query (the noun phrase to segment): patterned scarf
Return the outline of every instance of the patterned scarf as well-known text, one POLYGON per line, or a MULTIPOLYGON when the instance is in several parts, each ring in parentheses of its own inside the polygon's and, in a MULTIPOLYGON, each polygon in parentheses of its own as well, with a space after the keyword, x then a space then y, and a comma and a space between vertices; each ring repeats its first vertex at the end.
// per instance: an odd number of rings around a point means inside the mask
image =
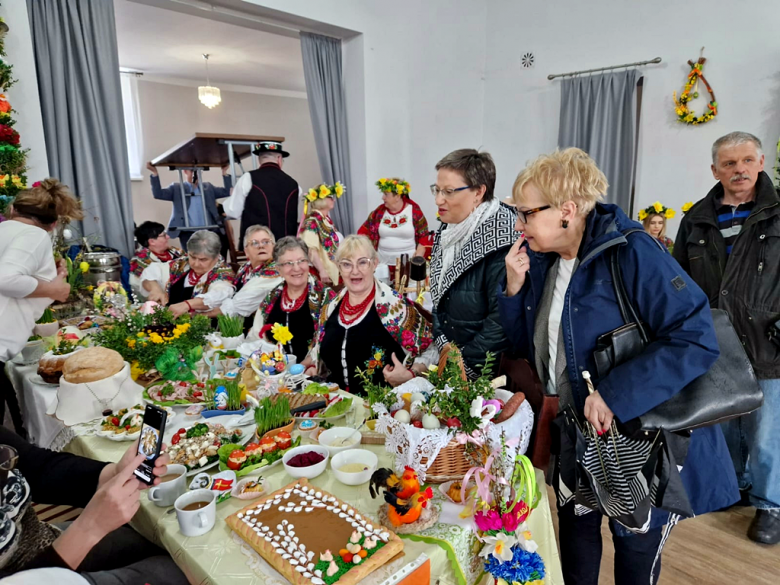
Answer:
MULTIPOLYGON (((201 277, 194 287, 193 297, 208 292, 209 288, 214 282, 221 281, 225 281, 231 284, 235 283, 235 274, 228 264, 220 256, 216 264, 207 274, 205 280, 201 277)), ((188 262, 188 258, 185 256, 177 260, 170 262, 170 277, 165 292, 170 293, 171 287, 188 274, 190 270, 188 262)))
POLYGON ((442 271, 447 272, 459 256, 463 245, 472 235, 481 224, 485 220, 496 213, 500 205, 499 201, 494 198, 489 201, 481 203, 466 219, 457 224, 443 224, 447 227, 441 231, 440 246, 440 252, 442 255, 442 271))
POLYGON ((258 276, 272 278, 278 278, 279 274, 273 261, 270 260, 265 263, 260 265, 256 268, 252 268, 252 264, 248 261, 240 268, 235 278, 235 285, 244 285, 252 278, 258 276))
POLYGON ((310 213, 304 222, 302 227, 299 231, 299 236, 306 231, 313 232, 319 239, 320 245, 325 251, 330 261, 335 263, 335 258, 339 243, 335 231, 335 227, 333 222, 329 216, 325 216, 315 210, 310 213))
POLYGON ((167 260, 163 260, 148 248, 144 247, 137 251, 130 264, 130 271, 137 276, 140 277, 144 269, 154 262, 165 262, 178 259, 183 255, 183 252, 177 248, 172 247, 167 250, 171 257, 167 260))

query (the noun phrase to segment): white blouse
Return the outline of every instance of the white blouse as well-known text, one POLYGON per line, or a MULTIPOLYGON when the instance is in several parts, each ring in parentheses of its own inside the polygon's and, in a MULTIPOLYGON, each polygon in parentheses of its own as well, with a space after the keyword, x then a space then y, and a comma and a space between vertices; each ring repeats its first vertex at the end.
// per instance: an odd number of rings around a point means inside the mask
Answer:
POLYGON ((414 224, 412 206, 408 204, 396 215, 386 211, 380 223, 378 232, 379 236, 378 251, 380 262, 394 266, 398 257, 405 253, 412 257, 416 249, 414 224))
MULTIPOLYGON (((209 290, 205 293, 194 295, 192 297, 201 299, 209 310, 220 307, 225 300, 229 299, 233 296, 235 289, 233 285, 225 281, 220 280, 213 283, 209 286, 209 290)), ((170 272, 169 263, 156 262, 149 265, 142 273, 140 279, 142 283, 145 281, 155 281, 160 285, 163 290, 166 290, 170 277, 170 272)), ((189 283, 188 277, 184 276, 184 288, 191 288, 195 285, 189 283)), ((207 278, 209 273, 207 272, 200 277, 199 281, 195 283, 204 282, 207 278)), ((141 287, 145 296, 148 296, 148 292, 141 287)))
POLYGON ((254 276, 231 298, 224 300, 221 306, 221 311, 224 315, 231 316, 238 315, 246 317, 253 315, 258 309, 260 304, 270 291, 271 291, 284 281, 281 277, 254 276))
POLYGON ((49 282, 56 278, 57 272, 52 250, 52 242, 47 232, 40 228, 17 221, 11 220, 0 223, 0 325, 0 362, 6 362, 20 352, 31 334, 36 321, 54 300, 46 298, 24 298, 34 292, 40 280, 49 282))

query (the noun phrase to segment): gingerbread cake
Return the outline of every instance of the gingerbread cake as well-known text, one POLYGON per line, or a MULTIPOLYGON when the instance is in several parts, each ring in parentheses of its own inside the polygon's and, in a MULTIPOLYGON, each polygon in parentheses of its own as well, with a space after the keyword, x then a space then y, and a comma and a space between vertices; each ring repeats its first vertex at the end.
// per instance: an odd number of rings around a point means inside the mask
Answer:
POLYGON ((403 550, 403 543, 395 533, 365 517, 349 505, 323 490, 309 485, 306 479, 300 479, 259 500, 226 519, 227 524, 237 533, 273 567, 289 581, 297 585, 353 585, 392 559, 403 550))

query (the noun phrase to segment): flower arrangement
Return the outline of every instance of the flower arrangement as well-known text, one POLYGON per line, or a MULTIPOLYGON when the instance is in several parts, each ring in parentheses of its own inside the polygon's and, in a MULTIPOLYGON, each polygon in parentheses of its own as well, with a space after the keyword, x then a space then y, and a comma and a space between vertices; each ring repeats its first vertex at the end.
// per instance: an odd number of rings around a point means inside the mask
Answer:
POLYGON ((694 205, 693 202, 687 202, 681 207, 683 214, 687 214, 687 213, 693 206, 694 205))
POLYGON ((148 371, 155 367, 156 362, 170 346, 183 353, 195 347, 202 347, 205 342, 205 337, 211 329, 209 318, 202 315, 183 315, 176 319, 168 309, 157 306, 152 313, 145 315, 137 311, 131 311, 122 319, 115 319, 99 330, 95 335, 95 344, 117 351, 139 371, 148 371))
POLYGON ((399 195, 403 197, 408 197, 410 193, 410 186, 408 182, 399 178, 380 178, 375 184, 382 193, 391 193, 399 195))
POLYGON ((691 68, 688 76, 688 80, 678 100, 676 92, 673 93, 673 99, 675 106, 675 111, 678 121, 690 125, 696 125, 705 123, 713 119, 718 113, 717 109, 718 105, 713 90, 703 75, 703 66, 706 60, 702 55, 697 62, 687 61, 691 68), (707 106, 708 111, 701 116, 697 117, 688 107, 689 100, 699 98, 698 87, 698 83, 699 79, 703 82, 710 95, 711 99, 707 106))
POLYGON ((640 221, 644 221, 648 217, 652 215, 661 215, 667 219, 671 219, 675 217, 676 213, 673 209, 666 207, 657 201, 655 203, 639 211, 638 217, 640 221))
MULTIPOLYGON (((540 502, 540 494, 532 464, 526 456, 518 454, 511 458, 506 450, 519 440, 515 438, 508 441, 502 432, 500 446, 487 456, 483 465, 477 459, 462 481, 461 500, 466 502, 466 487, 472 478, 476 484, 474 523, 479 540, 483 543, 479 556, 483 558, 485 570, 492 575, 499 585, 542 585, 545 575, 544 562, 537 552, 538 546, 533 540, 525 521, 540 502)), ((469 438, 478 443, 481 451, 486 451, 487 441, 469 438)))
POLYGON ((314 188, 310 188, 304 196, 304 215, 306 215, 308 211, 308 204, 317 200, 335 196, 336 198, 340 198, 346 190, 346 188, 341 182, 337 182, 333 185, 330 185, 323 183, 314 188))

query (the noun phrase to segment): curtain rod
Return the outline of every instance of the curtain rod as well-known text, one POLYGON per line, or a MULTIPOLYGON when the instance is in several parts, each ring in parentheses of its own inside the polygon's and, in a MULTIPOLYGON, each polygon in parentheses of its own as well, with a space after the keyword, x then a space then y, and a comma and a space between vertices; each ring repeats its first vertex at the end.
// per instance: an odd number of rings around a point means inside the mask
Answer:
POLYGON ((598 68, 559 74, 554 74, 548 75, 548 79, 552 80, 558 77, 572 76, 589 73, 598 72, 622 68, 632 67, 650 64, 656 64, 662 61, 661 57, 653 58, 655 59, 619 65, 598 68))

